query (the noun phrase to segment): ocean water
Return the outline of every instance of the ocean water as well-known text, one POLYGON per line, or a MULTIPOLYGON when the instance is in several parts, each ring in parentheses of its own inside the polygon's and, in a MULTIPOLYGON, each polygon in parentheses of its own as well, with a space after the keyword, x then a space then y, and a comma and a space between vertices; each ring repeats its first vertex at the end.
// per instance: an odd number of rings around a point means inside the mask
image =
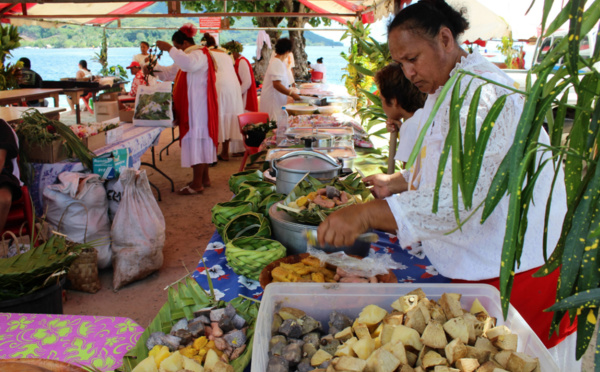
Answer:
MULTIPOLYGON (((74 77, 78 69, 79 60, 86 60, 89 68, 93 74, 98 74, 101 68, 99 63, 93 61, 95 54, 99 52, 99 48, 77 48, 51 49, 19 48, 14 50, 8 62, 15 62, 22 57, 26 57, 31 60, 32 68, 46 80, 60 80, 61 78, 74 77)), ((347 62, 340 56, 340 52, 347 52, 347 47, 340 46, 336 47, 324 46, 310 46, 306 48, 308 60, 315 64, 317 58, 322 57, 327 68, 327 82, 334 84, 343 84, 342 77, 347 62)), ((130 64, 134 55, 140 53, 139 48, 108 48, 108 66, 119 65, 125 67, 130 64)), ((243 55, 251 61, 256 54, 255 46, 247 45, 244 50, 243 55)), ((165 53, 159 63, 165 65, 169 65, 173 63, 169 55, 165 53)), ((61 107, 69 107, 64 99, 61 95, 61 107)))

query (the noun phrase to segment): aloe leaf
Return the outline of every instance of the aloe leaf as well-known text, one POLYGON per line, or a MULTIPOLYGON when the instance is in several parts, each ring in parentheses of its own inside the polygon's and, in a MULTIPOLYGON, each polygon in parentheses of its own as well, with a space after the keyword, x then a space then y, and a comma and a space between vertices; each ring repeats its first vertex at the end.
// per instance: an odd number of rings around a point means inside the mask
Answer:
POLYGON ((506 192, 508 187, 509 171, 509 165, 511 156, 510 152, 512 147, 502 161, 493 179, 487 194, 482 214, 481 223, 484 223, 485 221, 491 214, 506 192))
POLYGON ((381 106, 382 105, 381 98, 370 92, 361 88, 362 89, 359 89, 362 93, 366 95, 368 99, 372 101, 375 105, 381 106))
POLYGON ((484 85, 480 85, 475 91, 469 106, 468 115, 466 119, 466 123, 464 141, 464 150, 467 156, 467 164, 465 164, 465 177, 468 183, 471 183, 472 178, 471 175, 471 163, 469 159, 474 153, 477 140, 476 135, 476 127, 477 111, 479 104, 482 89, 484 85))
POLYGON ((591 340, 596 327, 596 323, 598 312, 598 308, 594 308, 584 307, 583 309, 579 309, 580 315, 578 318, 577 331, 577 335, 576 358, 578 360, 583 356, 587 349, 591 340))
POLYGON ((555 154, 559 151, 557 147, 561 146, 562 142, 562 137, 564 128, 564 124, 567 112, 567 107, 566 105, 568 100, 569 90, 568 88, 564 93, 558 105, 554 119, 554 123, 550 134, 551 144, 553 146, 553 150, 555 154))
POLYGON ((351 65, 360 73, 367 76, 373 77, 375 74, 374 72, 358 64, 354 63, 350 63, 350 65, 351 65))

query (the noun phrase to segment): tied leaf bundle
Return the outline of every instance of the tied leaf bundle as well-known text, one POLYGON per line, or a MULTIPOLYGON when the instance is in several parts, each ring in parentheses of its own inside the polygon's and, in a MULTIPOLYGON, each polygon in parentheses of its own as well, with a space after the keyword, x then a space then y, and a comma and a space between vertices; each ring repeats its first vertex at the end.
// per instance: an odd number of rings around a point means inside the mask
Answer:
POLYGON ((252 236, 253 237, 243 237, 235 239, 227 243, 225 252, 229 264, 236 274, 245 276, 254 280, 258 280, 261 272, 270 263, 286 256, 286 248, 280 243, 274 240, 252 236))
POLYGON ((69 152, 81 161, 81 163, 89 169, 92 169, 92 160, 95 155, 88 149, 74 132, 69 127, 57 120, 51 120, 34 108, 24 112, 22 116, 22 123, 15 129, 21 143, 27 142, 27 143, 44 145, 48 144, 61 137, 65 142, 64 144, 69 152))
POLYGON ((268 217, 269 215, 269 210, 273 204, 285 199, 286 195, 278 193, 273 193, 268 196, 261 201, 258 207, 258 212, 263 214, 268 217))
POLYGON ((255 205, 257 206, 261 203, 262 197, 260 193, 256 188, 252 187, 247 187, 242 190, 238 191, 240 192, 230 201, 247 201, 251 202, 255 205))
POLYGON ((58 276, 64 274, 71 264, 78 256, 82 249, 92 247, 88 244, 79 244, 70 242, 63 236, 53 235, 45 242, 35 247, 24 253, 5 259, 0 259, 0 300, 18 298, 34 292, 51 284, 53 275, 58 276))
POLYGON ((362 181, 362 178, 357 173, 353 173, 344 180, 337 178, 326 184, 321 182, 308 174, 299 182, 278 207, 284 210, 291 216, 299 222, 315 225, 319 225, 330 214, 338 210, 353 204, 360 203, 370 200, 372 198, 371 194, 362 181), (302 197, 306 197, 310 194, 328 186, 332 186, 341 191, 345 191, 352 196, 348 202, 331 208, 325 208, 315 204, 311 204, 310 208, 302 209, 297 208, 293 203, 302 197))
MULTIPOLYGON (((228 304, 223 301, 218 301, 199 286, 193 278, 187 277, 185 280, 169 288, 167 301, 140 337, 135 346, 124 356, 122 368, 124 372, 130 372, 143 360, 148 356, 148 350, 145 343, 153 332, 169 332, 173 325, 183 318, 190 320, 194 318, 194 313, 208 307, 224 308, 228 304)), ((243 372, 251 359, 255 324, 258 314, 259 303, 239 297, 228 302, 236 309, 237 314, 244 318, 248 324, 246 348, 242 355, 230 363, 235 372, 243 372)), ((209 276, 209 285, 212 286, 209 276)))
POLYGON ((228 182, 230 190, 235 194, 239 194, 239 188, 242 183, 248 181, 262 181, 264 178, 263 173, 258 170, 248 170, 250 171, 245 171, 233 174, 230 178, 228 182))
POLYGON ((239 191, 242 192, 247 188, 253 189, 260 194, 262 201, 266 197, 276 192, 276 186, 272 183, 264 181, 244 181, 239 187, 239 191))
POLYGON ((211 210, 212 217, 212 221, 220 235, 223 235, 223 230, 229 221, 236 216, 249 212, 255 211, 255 205, 250 201, 229 201, 227 202, 219 203, 214 206, 211 210))
POLYGON ((241 237, 258 237, 271 238, 271 234, 270 221, 261 214, 250 212, 234 217, 224 228, 222 237, 224 242, 226 244, 234 239, 241 237))

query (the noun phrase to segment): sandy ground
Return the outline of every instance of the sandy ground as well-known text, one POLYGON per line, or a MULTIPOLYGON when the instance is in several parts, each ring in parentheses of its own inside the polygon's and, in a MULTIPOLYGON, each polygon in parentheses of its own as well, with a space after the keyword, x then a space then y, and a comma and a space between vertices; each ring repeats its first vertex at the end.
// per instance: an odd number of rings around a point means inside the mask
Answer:
MULTIPOLYGON (((181 196, 171 192, 169 182, 155 170, 147 167, 141 167, 147 171, 150 181, 160 189, 162 200, 158 203, 164 215, 166 223, 166 239, 164 249, 164 262, 161 270, 144 279, 125 287, 118 291, 112 291, 112 270, 103 270, 100 274, 102 289, 95 294, 91 294, 68 290, 64 301, 64 314, 71 314, 129 317, 144 328, 151 322, 167 299, 166 286, 177 281, 195 269, 214 230, 211 220, 210 210, 217 203, 229 200, 232 196, 227 183, 230 175, 238 171, 241 158, 232 158, 228 163, 220 161, 216 167, 210 168, 211 187, 206 188, 202 195, 181 196)), ((176 190, 191 180, 191 168, 180 168, 180 149, 177 143, 170 146, 168 157, 164 151, 161 162, 157 153, 172 140, 171 130, 166 129, 161 136, 160 143, 157 147, 156 164, 165 173, 174 180, 176 190)), ((592 344, 583 358, 582 372, 594 372, 593 353, 596 337, 594 337, 592 344)), ((62 113, 61 120, 67 124, 75 122, 74 116, 62 113)), ((86 113, 82 114, 82 122, 94 122, 92 115, 86 113)), ((141 160, 151 163, 151 155, 149 150, 141 160)))

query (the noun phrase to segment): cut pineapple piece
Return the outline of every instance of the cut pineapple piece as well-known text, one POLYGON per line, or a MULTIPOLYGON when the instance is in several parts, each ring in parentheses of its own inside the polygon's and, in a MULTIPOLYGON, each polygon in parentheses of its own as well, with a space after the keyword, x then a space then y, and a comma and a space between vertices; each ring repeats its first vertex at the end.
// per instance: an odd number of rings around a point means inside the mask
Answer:
POLYGON ((191 372, 204 372, 204 369, 201 364, 200 364, 192 359, 183 356, 183 369, 184 369, 191 372))
POLYGON ((217 353, 212 349, 208 349, 208 352, 207 352, 205 361, 204 366, 205 369, 212 369, 215 365, 220 359, 217 353))
POLYGON ((159 370, 161 372, 177 372, 182 368, 183 364, 183 356, 177 351, 172 353, 172 354, 161 362, 159 370))
POLYGON ((132 372, 158 372, 157 365, 156 367, 154 356, 149 356, 141 362, 134 368, 132 372))
MULTIPOLYGON (((171 354, 167 346, 161 345, 160 346, 157 351, 155 352, 154 357, 155 363, 157 368, 160 366, 161 362, 170 356, 171 354)), ((158 345, 153 348, 153 350, 157 347, 160 345, 158 345)))

